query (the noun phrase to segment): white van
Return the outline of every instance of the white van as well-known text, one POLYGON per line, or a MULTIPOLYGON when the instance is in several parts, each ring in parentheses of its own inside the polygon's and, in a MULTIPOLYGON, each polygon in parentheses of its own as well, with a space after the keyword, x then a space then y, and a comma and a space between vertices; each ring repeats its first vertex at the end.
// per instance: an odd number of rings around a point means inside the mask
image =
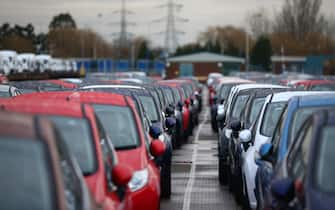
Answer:
POLYGON ((7 50, 1 50, 0 53, 0 72, 6 75, 10 74, 11 72, 15 72, 17 69, 17 54, 15 51, 7 50))
POLYGON ((35 69, 35 64, 34 62, 35 54, 31 53, 22 53, 24 54, 19 54, 17 57, 17 69, 18 73, 29 72, 33 72, 35 69))
POLYGON ((35 58, 35 62, 34 62, 36 66, 36 70, 40 72, 41 73, 42 73, 46 71, 50 71, 51 69, 51 61, 52 59, 50 55, 44 54, 42 55, 36 55, 35 58))

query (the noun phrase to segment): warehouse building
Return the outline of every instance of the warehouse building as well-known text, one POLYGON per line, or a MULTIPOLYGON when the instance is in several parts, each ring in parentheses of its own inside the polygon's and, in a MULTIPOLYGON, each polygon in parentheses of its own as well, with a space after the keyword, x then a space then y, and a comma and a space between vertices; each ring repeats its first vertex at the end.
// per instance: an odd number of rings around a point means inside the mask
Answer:
POLYGON ((193 76, 197 77, 201 81, 206 81, 209 73, 216 72, 227 74, 232 71, 239 71, 243 69, 245 60, 243 58, 228 56, 225 55, 206 52, 197 53, 182 56, 172 57, 167 59, 166 68, 166 74, 167 78, 174 78, 180 76, 193 76))

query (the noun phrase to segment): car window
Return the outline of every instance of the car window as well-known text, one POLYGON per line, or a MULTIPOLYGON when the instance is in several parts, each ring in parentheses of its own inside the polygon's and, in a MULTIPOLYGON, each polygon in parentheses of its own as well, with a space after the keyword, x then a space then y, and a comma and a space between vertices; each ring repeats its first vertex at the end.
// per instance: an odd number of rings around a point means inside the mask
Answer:
POLYGON ((314 107, 302 108, 296 111, 294 114, 292 123, 290 127, 289 134, 289 138, 288 143, 290 144, 294 139, 297 133, 304 122, 308 117, 312 115, 315 111, 324 109, 326 108, 321 106, 319 107, 314 107))
POLYGON ((151 122, 158 122, 159 120, 159 112, 152 97, 148 96, 141 96, 140 94, 139 99, 141 100, 141 104, 142 103, 146 113, 147 113, 149 118, 150 118, 151 122))
POLYGON ((69 210, 77 210, 81 209, 82 199, 81 185, 80 181, 75 173, 75 169, 70 161, 70 157, 66 147, 61 136, 61 135, 58 130, 55 130, 56 137, 58 140, 56 146, 60 161, 59 163, 62 174, 62 179, 64 184, 65 192, 65 197, 67 206, 69 210))
POLYGON ((133 115, 132 111, 127 107, 107 105, 93 105, 95 111, 97 115, 108 135, 110 135, 113 144, 116 150, 122 149, 126 149, 135 148, 139 146, 139 139, 137 131, 137 127, 133 115))
POLYGON ((231 89, 232 89, 233 85, 222 85, 220 92, 220 99, 227 99, 227 98, 229 94, 231 89))
POLYGON ((251 107, 250 113, 248 119, 248 123, 249 125, 253 123, 257 118, 265 101, 265 98, 257 98, 253 100, 251 107))
POLYGON ((51 164, 48 160, 45 146, 42 142, 31 140, 2 137, 0 137, 0 168, 1 174, 0 185, 2 189, 0 192, 0 201, 2 209, 33 209, 35 210, 56 209, 54 184, 51 172, 52 171, 51 164))
POLYGON ((239 119, 240 116, 243 109, 247 102, 249 96, 247 95, 239 95, 236 100, 234 104, 231 117, 234 119, 239 119))
POLYGON ((276 163, 278 157, 280 142, 282 135, 283 130, 284 130, 285 122, 284 120, 286 116, 287 110, 287 108, 282 114, 279 119, 276 127, 272 138, 273 152, 272 154, 273 158, 273 163, 276 163))
POLYGON ((313 91, 334 91, 335 89, 335 84, 325 84, 321 85, 316 85, 311 87, 310 90, 313 91))
POLYGON ((275 103, 271 103, 267 104, 261 123, 260 133, 265 136, 270 137, 272 137, 274 130, 281 115, 286 105, 286 103, 284 102, 277 102, 275 103))
POLYGON ((95 172, 97 168, 97 162, 95 154, 94 145, 93 139, 88 121, 84 119, 78 118, 67 117, 57 116, 52 116, 48 118, 55 124, 57 129, 60 133, 61 137, 65 142, 70 151, 74 154, 75 157, 78 161, 80 167, 84 175, 89 175, 95 172))
POLYGON ((335 155, 334 151, 335 145, 335 126, 327 126, 322 129, 320 141, 320 145, 319 150, 317 154, 316 168, 315 172, 316 182, 317 187, 324 192, 329 193, 334 193, 335 191, 335 166, 331 163, 335 163, 335 155))
POLYGON ((289 160, 288 169, 289 173, 292 178, 295 179, 300 178, 298 179, 303 179, 308 167, 308 160, 310 151, 310 147, 312 138, 312 127, 310 124, 305 130, 304 128, 298 137, 297 136, 297 140, 294 144, 293 147, 293 151, 289 156, 288 162, 289 160))

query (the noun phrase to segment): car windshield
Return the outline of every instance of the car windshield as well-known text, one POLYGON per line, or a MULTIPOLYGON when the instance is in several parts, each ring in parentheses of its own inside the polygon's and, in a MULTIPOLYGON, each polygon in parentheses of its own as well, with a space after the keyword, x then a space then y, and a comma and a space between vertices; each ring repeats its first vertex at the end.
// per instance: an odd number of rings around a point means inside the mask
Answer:
POLYGON ((251 124, 256 121, 257 118, 265 101, 265 98, 257 98, 253 100, 250 113, 248 120, 248 123, 251 124))
POLYGON ((139 96, 139 97, 144 108, 146 113, 147 113, 152 123, 153 122, 158 122, 159 120, 159 114, 156 106, 152 97, 148 96, 139 96))
POLYGON ((246 104, 249 96, 247 95, 239 95, 236 100, 233 108, 232 115, 231 115, 233 119, 239 119, 240 116, 242 111, 246 104))
POLYGON ((298 110, 294 113, 292 124, 290 127, 289 134, 289 141, 287 142, 291 143, 295 138, 300 128, 307 118, 313 113, 319 110, 325 109, 327 107, 322 107, 322 106, 320 107, 314 107, 302 108, 298 110))
POLYGON ((325 84, 321 85, 316 85, 311 87, 311 91, 335 91, 335 84, 325 84))
POLYGON ((52 180, 51 169, 50 163, 47 158, 45 148, 42 142, 31 140, 1 137, 0 138, 0 168, 1 174, 0 185, 2 189, 0 193, 0 197, 1 209, 23 209, 46 210, 55 209, 54 197, 55 197, 52 180))
POLYGON ((316 184, 321 191, 328 193, 335 193, 335 166, 330 163, 335 163, 335 152, 334 154, 335 143, 334 138, 335 140, 335 126, 327 126, 322 129, 320 143, 319 151, 318 151, 316 160, 316 170, 314 170, 316 177, 316 184))
POLYGON ((60 134, 66 143, 69 149, 74 155, 77 160, 82 171, 84 175, 88 175, 94 173, 96 170, 96 157, 94 151, 94 145, 90 128, 88 121, 84 119, 78 118, 65 117, 57 116, 48 117, 55 125, 60 132, 60 134))
POLYGON ((274 130, 283 111, 286 105, 286 103, 284 102, 278 102, 274 103, 271 103, 267 105, 262 122, 261 127, 260 133, 265 136, 270 137, 273 135, 274 130))
POLYGON ((104 128, 110 136, 112 141, 114 145, 117 150, 135 148, 139 146, 139 139, 136 124, 131 110, 127 107, 116 106, 108 105, 93 105, 94 109, 104 128))

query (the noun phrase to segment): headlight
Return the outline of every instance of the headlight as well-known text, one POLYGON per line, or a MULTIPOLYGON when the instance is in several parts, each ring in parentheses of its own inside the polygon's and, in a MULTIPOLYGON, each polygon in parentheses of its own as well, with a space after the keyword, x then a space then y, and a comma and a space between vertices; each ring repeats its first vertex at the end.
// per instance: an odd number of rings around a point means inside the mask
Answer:
POLYGON ((148 175, 149 177, 148 169, 142 169, 144 170, 137 171, 133 174, 132 178, 128 184, 128 186, 132 192, 134 192, 141 189, 142 188, 148 183, 148 175))

